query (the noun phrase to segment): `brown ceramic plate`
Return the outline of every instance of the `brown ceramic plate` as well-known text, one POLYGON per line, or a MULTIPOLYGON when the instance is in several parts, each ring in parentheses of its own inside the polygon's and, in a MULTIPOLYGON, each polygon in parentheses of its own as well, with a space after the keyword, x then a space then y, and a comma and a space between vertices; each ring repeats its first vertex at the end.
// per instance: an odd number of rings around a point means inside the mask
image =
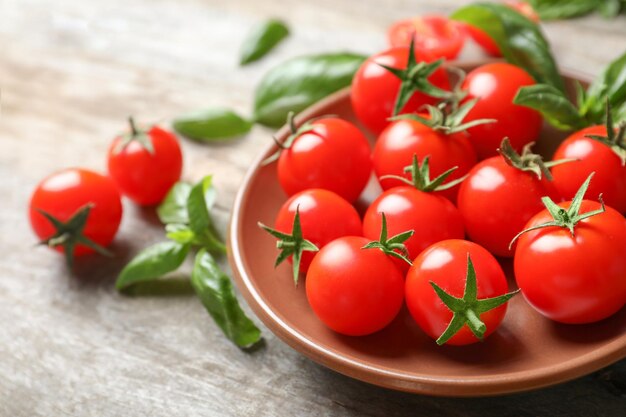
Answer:
MULTIPOLYGON (((257 227, 258 220, 272 225, 277 211, 287 198, 278 184, 275 164, 261 166, 261 161, 275 151, 275 146, 269 146, 252 166, 245 178, 235 202, 229 234, 229 258, 238 287, 253 310, 269 329, 293 348, 317 362, 346 375, 381 386, 411 392, 443 396, 479 396, 509 393, 551 385, 583 375, 608 365, 626 356, 626 308, 607 320, 591 325, 561 325, 547 320, 533 310, 521 296, 513 298, 501 327, 483 343, 465 347, 439 347, 420 330, 404 308, 390 326, 375 334, 363 337, 348 337, 337 334, 325 327, 315 316, 307 303, 304 284, 294 288, 290 267, 285 264, 274 270, 273 263, 277 253, 274 239, 257 227)), ((326 114, 335 114, 355 122, 347 88, 324 99, 301 114, 299 121, 326 114)), ((564 135, 546 127, 538 144, 547 154, 564 135)), ((369 200, 377 193, 376 187, 369 187, 361 198, 362 202, 369 200)), ((504 261, 503 266, 509 273, 511 287, 516 286, 512 278, 510 262, 504 261)), ((288 132, 284 127, 278 134, 278 140, 284 139, 288 132)), ((583 77, 566 74, 569 81, 574 78, 586 81, 583 77)), ((461 65, 468 70, 476 65, 461 65)))

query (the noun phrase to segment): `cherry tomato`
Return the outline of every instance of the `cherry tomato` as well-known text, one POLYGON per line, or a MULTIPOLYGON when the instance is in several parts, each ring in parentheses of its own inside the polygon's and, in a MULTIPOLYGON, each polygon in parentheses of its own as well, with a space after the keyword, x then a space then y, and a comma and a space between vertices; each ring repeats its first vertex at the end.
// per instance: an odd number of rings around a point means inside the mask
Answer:
MULTIPOLYGON (((393 188, 382 193, 369 207, 364 217, 363 226, 363 236, 373 240, 378 238, 382 225, 382 212, 386 215, 388 235, 393 236, 409 230, 414 230, 414 234, 404 243, 409 254, 408 258, 412 260, 427 247, 434 243, 444 240, 457 238, 462 239, 465 235, 463 221, 458 210, 448 199, 430 192, 424 192, 409 186, 402 186, 393 188)), ((396 263, 405 273, 409 265, 405 262, 397 258, 396 263)))
MULTIPOLYGON (((519 287, 527 301, 544 316, 556 321, 566 323, 591 323, 610 316, 622 308, 626 301, 626 258, 623 253, 626 246, 626 219, 609 206, 605 212, 582 220, 575 225, 573 237, 568 228, 552 226, 530 231, 522 235, 517 242, 514 261, 515 276, 519 287)), ((530 219, 525 228, 529 228, 554 220, 547 210, 543 210, 530 219)), ((580 214, 600 209, 600 203, 583 199, 580 214)), ((566 202, 558 205, 566 210, 570 207, 571 202, 566 202)))
POLYGON ((388 37, 391 47, 408 47, 413 36, 415 40, 415 49, 426 51, 436 58, 454 59, 463 47, 464 37, 458 26, 455 22, 450 21, 447 17, 439 15, 432 15, 428 16, 418 16, 411 19, 406 19, 395 22, 388 30, 388 37))
MULTIPOLYGON (((394 106, 401 84, 401 80, 385 69, 380 64, 399 69, 406 69, 408 60, 409 47, 400 47, 391 49, 372 56, 365 61, 356 73, 352 81, 351 98, 353 109, 361 123, 374 133, 379 134, 389 123, 388 118, 392 116, 394 106)), ((420 92, 416 92, 399 113, 407 113, 414 112, 426 104, 436 104, 437 99, 426 95, 420 92)), ((434 85, 445 90, 450 90, 450 84, 446 72, 440 67, 427 79, 434 85)), ((433 62, 434 58, 426 52, 415 50, 415 57, 417 61, 433 62)))
MULTIPOLYGON (((67 222, 81 209, 88 205, 92 206, 83 229, 74 231, 103 247, 107 247, 116 235, 122 216, 122 207, 119 193, 115 184, 110 178, 89 170, 78 168, 71 168, 56 172, 44 179, 36 188, 31 197, 29 213, 31 226, 35 233, 41 240, 45 240, 53 236, 57 231, 53 223, 42 214, 40 209, 62 222, 67 222)), ((71 255, 82 255, 94 252, 92 248, 78 242, 71 255)), ((61 252, 65 252, 64 245, 59 245, 54 248, 61 252)))
MULTIPOLYGON (((403 176, 410 180, 410 174, 404 172, 404 167, 409 166, 415 154, 421 161, 425 156, 430 156, 430 170, 433 178, 453 167, 458 167, 448 178, 444 184, 467 174, 476 162, 476 155, 466 133, 462 132, 448 135, 433 129, 415 120, 407 119, 392 122, 380 135, 376 143, 373 153, 374 172, 378 178, 388 175, 403 176)), ((396 179, 381 179, 380 183, 384 191, 396 186, 402 185, 402 182, 396 179)), ((456 186, 439 193, 454 202, 460 186, 456 186)))
MULTIPOLYGON (((507 293, 508 287, 505 275, 496 259, 485 249, 475 243, 456 239, 439 242, 424 250, 415 260, 406 277, 405 292, 407 306, 412 316, 419 326, 433 339, 438 339, 445 331, 453 318, 453 313, 442 301, 430 283, 433 282, 450 295, 457 298, 463 298, 468 278, 468 254, 475 270, 478 300, 502 296, 507 293)), ((487 337, 498 328, 507 310, 507 304, 503 304, 493 309, 477 315, 486 327, 483 337, 487 337)), ((465 345, 479 341, 466 324, 445 343, 451 345, 465 345)))
POLYGON ((556 190, 553 184, 544 177, 540 180, 534 172, 523 171, 508 164, 501 155, 484 160, 479 163, 471 170, 467 179, 461 183, 457 201, 459 210, 462 215, 469 238, 482 246, 495 255, 505 257, 512 257, 514 252, 508 248, 511 241, 523 229, 529 219, 544 208, 540 198, 548 196, 560 202, 560 195, 556 190))
POLYGON ((533 78, 521 68, 507 63, 494 63, 481 66, 470 72, 461 87, 469 92, 463 102, 478 98, 478 101, 465 118, 466 122, 481 119, 496 119, 495 123, 482 124, 468 129, 470 139, 480 160, 496 155, 496 151, 504 137, 508 137, 514 149, 518 152, 527 144, 537 139, 542 125, 542 117, 538 112, 529 108, 513 104, 512 102, 520 87, 536 84, 533 78))
MULTIPOLYGON (((310 241, 319 248, 340 237, 352 235, 356 236, 361 235, 362 229, 361 220, 358 213, 352 205, 335 193, 321 189, 310 189, 294 195, 283 204, 277 215, 275 223, 275 229, 285 233, 292 233, 294 219, 297 208, 299 212, 303 238, 310 241)), ((301 255, 300 271, 306 272, 316 252, 306 251, 301 255)))
POLYGON ((608 129, 604 126, 592 126, 572 134, 560 145, 554 155, 554 159, 572 158, 579 160, 571 163, 557 166, 553 168, 554 185, 567 200, 573 198, 579 186, 591 172, 596 172, 587 192, 590 198, 595 198, 601 193, 606 204, 622 213, 626 213, 626 166, 622 165, 620 158, 606 145, 596 140, 584 136, 589 134, 593 135, 606 136, 608 129))
POLYGON ((108 171, 122 193, 138 204, 143 205, 154 205, 160 203, 173 185, 179 180, 182 169, 182 154, 176 137, 171 133, 156 126, 144 131, 138 131, 131 120, 132 126, 131 133, 114 139, 108 151, 108 171))
POLYGON ((344 120, 333 117, 328 117, 311 122, 311 130, 298 134, 289 148, 281 151, 278 163, 278 173, 279 181, 284 191, 289 195, 311 188, 322 188, 335 192, 350 202, 356 201, 369 180, 372 172, 372 167, 369 143, 361 131, 354 125, 344 120))
POLYGON ((403 276, 389 257, 378 249, 361 249, 370 241, 362 237, 349 236, 337 239, 323 247, 313 260, 306 277, 306 294, 311 307, 319 319, 332 330, 345 335, 356 336, 371 334, 384 328, 396 317, 403 303, 404 294, 404 281, 403 276))

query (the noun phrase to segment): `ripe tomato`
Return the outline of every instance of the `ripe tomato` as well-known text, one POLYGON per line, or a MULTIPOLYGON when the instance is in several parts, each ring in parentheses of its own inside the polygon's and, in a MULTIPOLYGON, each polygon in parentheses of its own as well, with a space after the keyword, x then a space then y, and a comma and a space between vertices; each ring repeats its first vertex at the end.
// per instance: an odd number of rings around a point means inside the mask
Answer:
POLYGON ((337 333, 353 336, 367 335, 380 330, 389 324, 398 313, 403 303, 404 294, 404 278, 388 255, 377 249, 361 249, 370 241, 362 237, 348 236, 331 241, 314 257, 306 277, 306 293, 310 306, 321 321, 337 333))
POLYGON ((626 167, 622 162, 619 156, 608 146, 600 141, 585 137, 585 135, 592 135, 607 136, 607 130, 606 126, 592 126, 574 133, 561 144, 554 155, 554 159, 573 158, 579 161, 555 167, 553 171, 554 183, 559 192, 567 199, 573 198, 579 186, 591 172, 595 172, 595 176, 588 189, 588 194, 592 199, 602 194, 606 204, 622 213, 626 213, 626 167))
MULTIPOLYGON (((606 207, 606 212, 581 220, 573 226, 573 235, 567 227, 551 226, 530 231, 522 235, 517 242, 514 261, 515 276, 519 287, 527 301, 543 315, 553 320, 564 323, 589 323, 601 320, 610 316, 622 308, 626 301, 626 258, 623 253, 626 246, 626 219, 611 207, 606 207)), ((552 221, 553 217, 548 210, 543 210, 534 216, 525 227, 529 228, 552 221)), ((595 201, 583 200, 580 209, 580 214, 600 209, 601 205, 595 201)), ((557 205, 567 210, 571 207, 571 201, 557 205)))
MULTIPOLYGON (((72 168, 59 171, 45 178, 36 188, 31 197, 29 212, 31 226, 35 233, 42 241, 46 241, 57 234, 57 227, 39 211, 45 212, 59 221, 65 224, 88 206, 86 222, 72 225, 72 230, 66 230, 65 237, 61 237, 56 241, 55 249, 61 252, 67 252, 66 257, 70 266, 74 255, 82 255, 93 252, 110 244, 118 229, 122 215, 122 207, 119 193, 113 181, 109 178, 89 170, 78 168, 72 168), (96 244, 90 246, 89 241, 96 244), (87 242, 81 238, 87 238, 87 242)), ((52 246, 55 242, 48 242, 52 246)))
POLYGON ((469 128, 468 132, 479 159, 483 159, 494 155, 503 138, 508 137, 514 149, 518 152, 527 144, 536 140, 541 129, 542 119, 540 113, 527 107, 516 105, 512 102, 520 87, 536 84, 533 78, 521 68, 507 63, 494 63, 481 66, 470 72, 461 87, 469 92, 463 103, 478 97, 478 101, 464 120, 468 122, 479 119, 497 119, 495 123, 484 124, 469 128))
MULTIPOLYGON (((361 234, 362 226, 359 215, 353 206, 337 194, 323 189, 310 189, 294 195, 283 204, 276 217, 275 230, 285 233, 292 233, 295 214, 298 209, 303 238, 309 241, 319 248, 340 237, 353 235, 357 236, 361 234)), ((300 270, 306 273, 312 260, 316 253, 312 251, 304 251, 300 264, 300 270)), ((291 256, 288 261, 292 262, 291 256)))
POLYGON ((160 203, 173 185, 179 180, 182 169, 182 154, 176 137, 171 133, 156 126, 144 131, 136 128, 131 118, 131 132, 114 139, 108 151, 108 168, 110 175, 122 193, 138 204, 143 205, 154 205, 160 203))
POLYGON ((279 181, 284 191, 290 196, 298 192, 312 188, 322 188, 335 192, 350 202, 355 201, 359 196, 371 177, 372 167, 369 143, 361 131, 354 125, 344 120, 334 117, 317 119, 293 132, 286 149, 281 150, 278 162, 278 173, 279 181))
POLYGON ((429 16, 418 16, 411 19, 406 19, 395 22, 388 30, 388 37, 391 47, 408 47, 413 37, 415 41, 415 49, 428 52, 435 58, 439 58, 454 59, 463 47, 464 37, 458 26, 455 22, 450 21, 447 17, 439 15, 431 15, 429 16))
MULTIPOLYGON (((454 166, 458 167, 448 178, 446 183, 460 178, 469 172, 476 162, 476 156, 466 133, 462 132, 447 135, 415 120, 407 119, 392 122, 380 135, 376 143, 373 153, 373 161, 375 174, 378 178, 388 175, 403 176, 409 180, 410 174, 404 172, 404 168, 410 165, 414 154, 421 160, 430 155, 430 168, 432 176, 438 176, 454 166)), ((380 179, 381 188, 385 190, 404 184, 396 179, 380 179)), ((438 193, 455 202, 459 186, 438 193)))
POLYGON ((495 255, 505 257, 512 257, 514 253, 509 247, 510 242, 522 230, 529 219, 544 208, 540 198, 548 196, 560 202, 560 196, 551 181, 547 180, 544 175, 540 180, 534 172, 524 171, 506 162, 503 156, 496 156, 480 162, 470 171, 469 176, 460 186, 457 203, 470 239, 482 246, 495 255))
MULTIPOLYGON (((409 47, 397 47, 369 57, 356 72, 352 82, 351 97, 353 110, 362 124, 376 134, 380 133, 389 123, 388 118, 392 116, 396 99, 401 86, 401 80, 380 65, 406 70, 409 56, 409 47)), ((426 104, 434 104, 439 100, 416 91, 399 113, 407 113, 414 112, 426 104)), ((441 67, 428 77, 428 81, 443 90, 450 90, 450 84, 446 72, 441 67)), ((431 62, 435 59, 426 52, 416 50, 414 55, 417 61, 431 62)))
POLYGON ((426 334, 442 343, 453 345, 464 345, 474 343, 480 340, 470 328, 468 322, 471 316, 471 323, 476 329, 482 321, 482 338, 489 336, 500 324, 506 312, 507 307, 506 302, 514 293, 507 293, 508 286, 505 275, 496 259, 485 249, 474 243, 457 239, 438 242, 425 250, 416 258, 406 277, 405 292, 407 306, 413 318, 426 334), (431 282, 435 284, 446 293, 456 298, 465 300, 471 305, 481 305, 485 299, 497 298, 496 308, 487 310, 481 307, 469 308, 460 314, 454 314, 437 292, 431 282), (475 279, 473 288, 477 288, 477 292, 472 291, 471 278, 475 279), (472 261, 470 266, 468 258, 472 261), (468 314, 471 309, 473 314, 468 314))

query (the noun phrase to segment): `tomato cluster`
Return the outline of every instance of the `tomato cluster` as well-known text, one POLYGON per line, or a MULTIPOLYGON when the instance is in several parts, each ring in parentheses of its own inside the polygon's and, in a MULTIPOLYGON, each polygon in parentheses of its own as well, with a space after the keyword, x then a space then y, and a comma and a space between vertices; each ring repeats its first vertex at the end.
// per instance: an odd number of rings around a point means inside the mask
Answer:
MULTIPOLYGON (((609 116, 607 127, 594 126, 575 133, 562 143, 552 160, 546 161, 530 149, 541 133, 542 117, 537 111, 512 103, 518 89, 536 83, 523 69, 507 63, 493 63, 477 67, 464 77, 441 66, 403 29, 408 25, 425 25, 435 32, 457 37, 457 33, 436 20, 402 22, 390 32, 393 48, 368 59, 354 77, 350 99, 357 119, 376 137, 372 148, 357 125, 332 115, 305 122, 299 129, 291 119, 292 132, 267 163, 277 160, 279 182, 289 199, 280 210, 273 228, 259 224, 279 240, 278 264, 287 259, 293 264, 294 281, 306 273, 306 296, 314 313, 333 331, 354 336, 371 334, 384 328, 397 316, 404 302, 418 326, 439 344, 462 345, 477 342, 495 331, 506 314, 508 300, 520 291, 531 306, 548 318, 562 323, 588 323, 606 318, 626 305, 626 218, 626 153, 621 146, 626 128, 615 129, 609 116), (352 205, 361 195, 369 179, 382 189, 360 216, 352 205), (515 279, 519 290, 511 292, 498 258, 513 258, 515 279)), ((450 39, 436 43, 440 56, 452 56, 457 44, 450 39)))

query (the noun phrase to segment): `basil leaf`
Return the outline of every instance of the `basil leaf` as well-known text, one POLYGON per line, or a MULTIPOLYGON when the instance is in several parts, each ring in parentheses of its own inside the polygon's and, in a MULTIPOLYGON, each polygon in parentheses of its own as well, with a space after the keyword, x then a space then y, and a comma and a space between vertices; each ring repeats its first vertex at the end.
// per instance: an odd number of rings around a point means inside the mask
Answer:
POLYGON ((270 51, 285 38, 289 35, 289 31, 286 25, 280 20, 271 19, 255 27, 250 33, 244 41, 240 55, 240 65, 245 65, 261 58, 270 51))
POLYGON ((185 224, 189 222, 188 218, 186 205, 187 199, 191 191, 192 185, 186 182, 179 181, 172 187, 160 205, 156 209, 157 214, 161 222, 165 224, 172 223, 180 223, 185 224))
POLYGON ((599 12, 606 18, 613 18, 617 16, 620 12, 622 5, 622 1, 618 0, 606 0, 599 2, 598 7, 599 12))
POLYGON ((475 3, 457 10, 450 18, 461 21, 478 28, 485 32, 495 41, 506 60, 511 63, 525 69, 539 82, 550 85, 564 92, 564 83, 559 73, 548 43, 537 25, 524 16, 505 5, 492 3, 475 3))
POLYGON ((173 128, 180 134, 190 139, 207 142, 241 136, 249 132, 254 124, 250 121, 245 119, 230 109, 222 108, 210 108, 196 111, 180 116, 173 121, 173 128))
POLYGON ((189 226, 201 244, 211 251, 219 253, 225 253, 226 249, 220 238, 213 224, 209 211, 215 198, 215 192, 212 186, 212 176, 209 175, 203 178, 200 182, 193 186, 187 200, 187 209, 189 221, 189 226))
POLYGON ((297 57, 287 61, 269 71, 261 81, 256 90, 253 113, 255 121, 270 127, 279 127, 284 124, 290 111, 297 113, 330 94, 342 88, 350 85, 354 74, 365 59, 365 56, 349 53, 337 53, 297 57))
POLYGON ((241 348, 247 348, 260 341, 261 333, 254 323, 249 319, 241 308, 236 297, 229 277, 219 268, 211 255, 206 250, 202 249, 197 253, 191 280, 192 286, 206 309, 228 338, 241 348))
POLYGON ((603 123, 607 97, 615 110, 626 101, 626 52, 606 67, 599 76, 597 76, 589 87, 586 94, 586 100, 580 112, 593 122, 598 123, 603 123))
POLYGON ((167 224, 165 227, 166 233, 166 237, 169 239, 182 244, 199 244, 195 234, 187 225, 183 224, 167 224))
POLYGON ((566 19, 585 15, 595 11, 601 2, 597 0, 529 0, 530 3, 533 8, 539 15, 542 20, 566 19))
POLYGON ((122 290, 134 284, 145 282, 160 278, 167 273, 175 270, 182 264, 188 252, 190 246, 176 242, 167 241, 156 244, 147 248, 142 251, 126 265, 119 275, 115 285, 118 290, 122 290))
POLYGON ((575 129, 584 127, 585 123, 584 119, 580 116, 578 110, 561 91, 549 85, 543 84, 537 84, 520 88, 513 101, 516 104, 531 108, 539 111, 550 124, 559 129, 566 130, 575 129))

